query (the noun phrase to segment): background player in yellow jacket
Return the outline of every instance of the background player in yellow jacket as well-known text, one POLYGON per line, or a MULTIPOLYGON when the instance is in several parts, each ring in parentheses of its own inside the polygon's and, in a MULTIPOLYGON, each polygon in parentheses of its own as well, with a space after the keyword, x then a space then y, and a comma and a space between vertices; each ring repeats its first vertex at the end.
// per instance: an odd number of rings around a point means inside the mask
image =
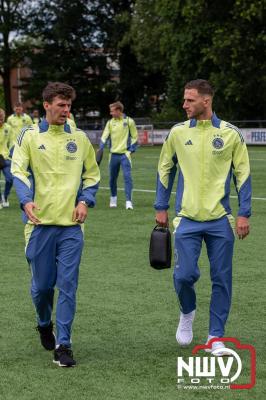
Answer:
POLYGON ((126 209, 133 209, 132 198, 132 192, 133 186, 131 172, 131 153, 135 152, 137 147, 138 134, 134 120, 123 113, 124 107, 122 103, 118 101, 109 105, 110 111, 112 118, 107 122, 101 138, 100 147, 101 152, 108 141, 110 149, 109 171, 110 177, 109 181, 111 194, 110 201, 110 207, 112 208, 117 207, 117 180, 120 168, 120 165, 123 171, 125 185, 126 209))
POLYGON ((71 127, 75 128, 77 127, 73 114, 70 112, 69 112, 67 120, 67 122, 71 127))
POLYGON ((32 120, 32 124, 37 126, 41 121, 41 119, 40 114, 38 109, 33 109, 31 116, 32 120))
POLYGON ((236 233, 240 239, 244 239, 249 233, 249 218, 251 214, 251 185, 249 161, 247 149, 241 133, 238 128, 218 118, 212 110, 212 102, 214 91, 208 81, 197 79, 186 84, 184 94, 184 102, 183 107, 187 114, 189 120, 174 126, 164 144, 161 153, 158 168, 157 193, 155 206, 157 223, 165 227, 168 223, 168 204, 178 164, 179 171, 176 195, 176 212, 177 216, 174 221, 175 231, 175 255, 174 284, 181 310, 179 323, 176 334, 177 342, 182 346, 190 344, 193 337, 192 325, 195 316, 196 304, 196 297, 194 286, 200 275, 198 260, 201 251, 202 241, 205 241, 210 264, 210 272, 212 284, 208 340, 215 338, 211 350, 217 350, 216 355, 226 354, 226 349, 223 344, 218 338, 223 337, 225 325, 230 309, 232 285, 232 262, 234 238, 234 221, 229 203, 230 183, 233 174, 238 196, 239 209, 236 221, 236 233))
POLYGON ((81 227, 87 217, 88 207, 95 206, 95 197, 100 177, 98 166, 95 159, 95 152, 85 133, 77 128, 71 128, 66 122, 75 93, 72 87, 63 83, 55 82, 47 85, 43 92, 43 103, 46 115, 39 125, 24 129, 18 138, 12 160, 12 171, 14 178, 14 183, 21 206, 24 210, 26 249, 26 256, 31 268, 32 276, 31 295, 37 314, 38 330, 40 334, 41 342, 45 349, 54 351, 54 362, 63 367, 70 367, 76 365, 71 348, 71 329, 75 313, 79 266, 83 245, 83 233, 81 227), (56 342, 53 332, 52 315, 54 291, 56 285, 59 291, 56 314, 56 342))
POLYGON ((12 185, 13 180, 12 175, 10 170, 11 166, 10 149, 9 151, 10 143, 12 139, 12 130, 10 125, 5 122, 5 111, 2 109, 0 109, 0 155, 2 159, 1 161, 4 165, 1 165, 1 170, 5 178, 5 186, 4 191, 2 195, 0 190, 0 210, 4 207, 9 207, 9 203, 8 198, 12 185))
POLYGON ((20 133, 22 128, 29 126, 33 124, 33 122, 30 116, 23 111, 23 107, 22 103, 18 102, 17 102, 14 107, 14 113, 8 117, 7 122, 11 127, 12 129, 12 137, 11 146, 12 146, 16 143, 17 137, 18 137, 20 133))

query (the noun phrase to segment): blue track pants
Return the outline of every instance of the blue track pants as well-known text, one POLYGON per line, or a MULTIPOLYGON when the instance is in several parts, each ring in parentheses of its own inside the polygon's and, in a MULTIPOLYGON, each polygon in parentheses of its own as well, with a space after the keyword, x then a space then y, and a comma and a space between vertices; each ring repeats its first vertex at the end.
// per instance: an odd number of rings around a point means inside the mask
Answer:
POLYGON ((224 336, 224 328, 230 310, 232 289, 232 263, 234 240, 234 234, 228 217, 226 215, 220 219, 206 222, 199 222, 190 220, 182 217, 180 222, 175 231, 175 254, 174 285, 180 303, 181 311, 186 314, 192 312, 196 307, 196 297, 194 285, 200 276, 198 261, 200 254, 203 240, 205 241, 210 265, 210 274, 212 285, 212 290, 210 306, 209 335, 220 337, 224 336))
POLYGON ((120 167, 121 165, 122 169, 124 178, 126 200, 132 200, 132 192, 133 186, 131 174, 131 163, 129 159, 126 154, 121 154, 111 153, 109 164, 109 170, 110 178, 109 182, 110 186, 111 194, 113 197, 117 196, 117 181, 119 173, 120 167))
POLYGON ((5 182, 4 197, 6 201, 10 193, 13 183, 13 177, 11 173, 11 161, 9 160, 5 160, 5 166, 2 170, 5 178, 5 182))
POLYGON ((70 347, 71 341, 71 328, 75 313, 76 305, 76 292, 78 284, 79 267, 83 246, 83 234, 79 225, 66 227, 60 226, 43 226, 39 225, 34 228, 31 234, 26 250, 26 256, 31 268, 32 275, 31 294, 37 313, 37 321, 40 326, 46 326, 50 324, 53 308, 54 290, 55 285, 59 291, 56 312, 57 344, 63 344, 70 347))

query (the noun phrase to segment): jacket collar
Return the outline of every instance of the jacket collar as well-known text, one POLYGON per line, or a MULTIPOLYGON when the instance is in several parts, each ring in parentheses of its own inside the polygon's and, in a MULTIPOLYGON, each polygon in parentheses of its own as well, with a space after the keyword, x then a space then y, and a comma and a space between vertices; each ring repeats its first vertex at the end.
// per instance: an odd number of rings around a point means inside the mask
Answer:
POLYGON ((59 126, 53 125, 49 125, 48 120, 47 122, 46 118, 43 118, 39 124, 40 133, 42 133, 47 132, 50 126, 53 127, 58 127, 58 131, 62 130, 63 132, 67 133, 71 133, 70 125, 69 125, 66 121, 64 125, 57 125, 59 126))
MULTIPOLYGON (((219 129, 220 128, 221 120, 216 116, 215 111, 212 115, 211 120, 207 120, 203 122, 207 123, 205 122, 210 121, 210 124, 214 127, 219 129)), ((192 118, 194 119, 190 119, 190 122, 189 127, 191 128, 195 127, 202 122, 197 120, 197 119, 192 118)))

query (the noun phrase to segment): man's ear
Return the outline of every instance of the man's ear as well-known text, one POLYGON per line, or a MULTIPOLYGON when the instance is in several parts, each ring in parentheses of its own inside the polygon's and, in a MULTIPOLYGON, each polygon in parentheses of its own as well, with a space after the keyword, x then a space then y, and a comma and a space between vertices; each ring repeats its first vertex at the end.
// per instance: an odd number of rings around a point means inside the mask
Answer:
POLYGON ((46 101, 43 102, 43 106, 45 110, 46 111, 47 111, 49 107, 49 103, 46 101))
POLYGON ((204 96, 204 103, 207 108, 209 105, 211 105, 211 100, 212 100, 210 96, 204 96))

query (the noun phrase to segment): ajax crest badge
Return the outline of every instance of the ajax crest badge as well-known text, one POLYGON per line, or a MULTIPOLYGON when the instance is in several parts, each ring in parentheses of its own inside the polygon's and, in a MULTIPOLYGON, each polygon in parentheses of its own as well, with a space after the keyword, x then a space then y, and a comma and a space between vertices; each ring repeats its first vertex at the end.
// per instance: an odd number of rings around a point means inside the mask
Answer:
POLYGON ((67 151, 70 153, 75 153, 77 150, 77 146, 75 142, 68 142, 66 146, 67 151))
POLYGON ((213 147, 216 149, 221 149, 224 145, 224 141, 220 138, 215 138, 212 142, 213 147))

